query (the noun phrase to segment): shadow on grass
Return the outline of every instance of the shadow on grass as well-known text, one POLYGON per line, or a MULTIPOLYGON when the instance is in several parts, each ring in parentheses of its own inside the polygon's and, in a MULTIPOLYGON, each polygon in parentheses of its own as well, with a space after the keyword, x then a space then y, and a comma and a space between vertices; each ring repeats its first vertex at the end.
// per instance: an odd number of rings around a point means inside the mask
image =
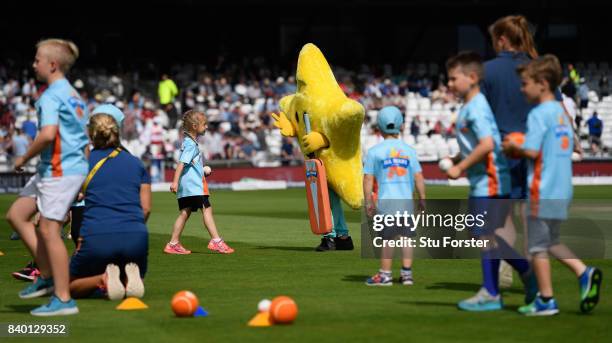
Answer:
POLYGON ((7 308, 10 310, 1 310, 0 313, 13 313, 17 312, 22 313, 28 313, 35 308, 36 308, 41 305, 37 304, 21 304, 19 305, 5 305, 5 308, 7 308))
POLYGON ((365 283, 365 281, 372 275, 345 275, 342 281, 349 282, 356 282, 365 283))
POLYGON ((271 250, 292 251, 298 251, 311 252, 316 253, 313 247, 301 247, 281 246, 258 246, 254 248, 256 249, 265 250, 271 250))
MULTIPOLYGON (((426 289, 431 290, 445 290, 466 291, 471 291, 476 292, 482 286, 476 283, 456 282, 439 282, 428 286, 427 285, 426 289)), ((502 289, 501 291, 504 293, 523 294, 525 291, 515 288, 511 288, 509 289, 502 289)))
POLYGON ((454 302, 445 302, 425 301, 401 301, 398 303, 402 304, 406 304, 420 306, 425 306, 446 307, 451 307, 456 308, 458 303, 454 302))

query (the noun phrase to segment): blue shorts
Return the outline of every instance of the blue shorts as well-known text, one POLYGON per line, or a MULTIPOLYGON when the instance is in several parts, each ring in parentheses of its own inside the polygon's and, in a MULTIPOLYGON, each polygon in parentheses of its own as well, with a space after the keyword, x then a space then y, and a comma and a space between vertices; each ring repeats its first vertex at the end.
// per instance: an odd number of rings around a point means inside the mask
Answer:
POLYGON ((527 199, 527 163, 526 159, 515 159, 507 158, 511 179, 511 188, 510 199, 527 199))
POLYGON ((490 197, 470 197, 468 200, 468 213, 475 216, 480 215, 484 215, 484 225, 480 227, 476 226, 469 228, 473 236, 478 237, 493 234, 496 229, 504 226, 506 218, 511 208, 511 201, 508 195, 502 195, 504 196, 490 197))
POLYGON ((125 233, 120 233, 92 235, 81 237, 79 246, 72 257, 70 263, 70 274, 71 278, 79 278, 99 275, 104 273, 107 265, 111 263, 118 265, 123 273, 125 264, 132 262, 138 264, 142 279, 143 279, 147 269, 148 241, 148 232, 127 232, 125 233))

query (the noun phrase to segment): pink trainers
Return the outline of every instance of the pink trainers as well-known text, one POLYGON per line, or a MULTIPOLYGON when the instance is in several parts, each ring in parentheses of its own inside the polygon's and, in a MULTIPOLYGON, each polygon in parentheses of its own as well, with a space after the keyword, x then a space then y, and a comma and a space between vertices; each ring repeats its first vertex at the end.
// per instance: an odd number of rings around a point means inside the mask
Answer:
POLYGON ((164 253, 171 254, 178 254, 182 255, 191 254, 191 251, 184 248, 179 242, 175 244, 167 243, 164 249, 164 253))
POLYGON ((222 254, 230 254, 234 252, 234 251, 235 250, 230 247, 221 239, 220 240, 216 242, 212 239, 209 241, 208 248, 209 250, 218 252, 222 254))

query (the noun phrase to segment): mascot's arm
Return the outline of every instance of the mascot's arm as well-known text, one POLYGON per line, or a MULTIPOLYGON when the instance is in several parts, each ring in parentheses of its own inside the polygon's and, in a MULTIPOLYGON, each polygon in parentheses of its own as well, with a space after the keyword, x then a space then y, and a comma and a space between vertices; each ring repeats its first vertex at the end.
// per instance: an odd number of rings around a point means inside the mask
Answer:
POLYGON ((348 129, 350 131, 355 130, 355 128, 360 128, 362 124, 364 119, 365 113, 363 106, 357 102, 351 99, 347 99, 342 105, 338 111, 328 121, 329 126, 335 131, 344 131, 348 129))
POLYGON ((286 137, 294 137, 296 134, 295 130, 293 126, 289 120, 283 112, 279 112, 279 114, 272 113, 271 115, 274 120, 274 126, 280 129, 281 130, 281 134, 286 137))
POLYGON ((314 131, 302 137, 303 146, 304 150, 303 152, 306 156, 320 149, 329 147, 329 142, 327 138, 322 134, 318 132, 314 131))

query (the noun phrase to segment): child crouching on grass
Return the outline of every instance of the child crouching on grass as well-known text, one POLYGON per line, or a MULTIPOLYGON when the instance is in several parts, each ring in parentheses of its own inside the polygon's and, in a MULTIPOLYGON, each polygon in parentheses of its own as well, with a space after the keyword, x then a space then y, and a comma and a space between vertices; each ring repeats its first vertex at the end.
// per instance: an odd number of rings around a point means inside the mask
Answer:
POLYGON ((193 211, 202 210, 204 224, 211 237, 208 245, 208 249, 224 254, 230 254, 235 251, 226 244, 219 235, 216 227, 210 202, 208 188, 205 177, 201 154, 198 147, 197 137, 204 134, 207 128, 207 120, 205 114, 198 111, 190 110, 183 114, 183 124, 184 136, 179 161, 170 190, 177 194, 179 210, 180 212, 174 224, 171 239, 164 248, 164 252, 170 254, 188 254, 192 253, 180 244, 180 236, 188 219, 193 211))

